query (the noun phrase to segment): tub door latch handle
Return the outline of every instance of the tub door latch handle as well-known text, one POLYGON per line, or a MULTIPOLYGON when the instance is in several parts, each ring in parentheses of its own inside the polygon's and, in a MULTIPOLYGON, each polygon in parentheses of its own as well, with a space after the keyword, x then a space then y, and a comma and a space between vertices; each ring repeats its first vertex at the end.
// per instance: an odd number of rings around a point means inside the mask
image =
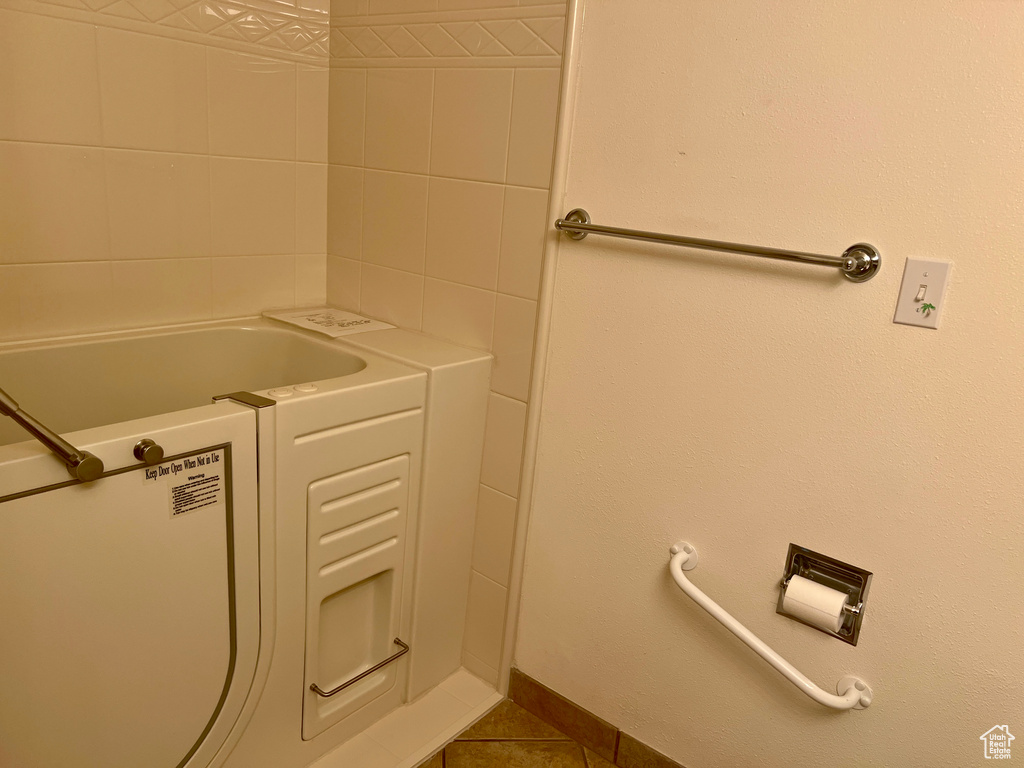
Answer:
POLYGON ((409 646, 396 637, 393 641, 401 649, 384 660, 338 686, 328 691, 322 690, 318 685, 314 683, 310 685, 310 689, 318 695, 322 697, 330 697, 353 685, 409 652, 410 648, 409 646))

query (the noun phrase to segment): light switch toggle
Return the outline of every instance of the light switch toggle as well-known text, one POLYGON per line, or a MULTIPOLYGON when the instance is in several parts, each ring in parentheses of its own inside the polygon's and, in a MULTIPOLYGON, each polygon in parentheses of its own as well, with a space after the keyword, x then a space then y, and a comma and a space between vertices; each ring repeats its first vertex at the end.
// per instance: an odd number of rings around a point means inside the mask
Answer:
POLYGON ((934 329, 938 326, 943 307, 945 290, 951 264, 947 262, 913 259, 907 259, 894 317, 894 323, 910 325, 934 329))

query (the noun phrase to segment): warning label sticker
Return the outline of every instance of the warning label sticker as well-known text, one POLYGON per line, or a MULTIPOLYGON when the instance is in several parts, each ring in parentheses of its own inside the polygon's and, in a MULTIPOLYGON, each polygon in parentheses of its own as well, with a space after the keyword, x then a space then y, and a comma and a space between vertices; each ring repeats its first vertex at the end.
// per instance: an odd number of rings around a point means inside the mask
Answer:
POLYGON ((171 506, 171 517, 197 511, 202 508, 219 504, 223 501, 221 478, 219 474, 210 474, 205 472, 188 477, 185 483, 170 486, 171 506))
POLYGON ((223 475, 224 462, 222 449, 179 459, 145 469, 144 483, 163 481, 167 484, 169 497, 170 514, 172 518, 198 511, 204 508, 222 504, 225 499, 223 475))

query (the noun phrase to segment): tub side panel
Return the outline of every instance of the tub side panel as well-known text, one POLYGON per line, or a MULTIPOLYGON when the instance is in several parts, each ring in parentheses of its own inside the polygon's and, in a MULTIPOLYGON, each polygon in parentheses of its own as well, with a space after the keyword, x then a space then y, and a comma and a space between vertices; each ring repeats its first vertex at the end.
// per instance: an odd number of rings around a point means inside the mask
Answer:
POLYGON ((478 486, 481 465, 490 373, 490 357, 483 357, 469 362, 431 369, 428 394, 419 531, 416 553, 416 570, 413 615, 413 642, 417 652, 411 663, 409 698, 414 700, 460 667, 469 590, 478 486))
MULTIPOLYGON (((317 393, 296 393, 278 400, 276 410, 276 605, 276 630, 273 661, 264 691, 250 725, 224 763, 224 768, 276 768, 309 764, 401 704, 403 695, 378 697, 307 740, 303 739, 303 699, 310 695, 306 675, 308 534, 307 530, 309 485, 400 455, 409 455, 408 526, 415 529, 422 439, 418 425, 409 437, 404 430, 399 441, 381 436, 381 432, 391 435, 393 426, 405 420, 422 418, 426 384, 426 375, 378 358, 363 372, 322 387, 317 393)), ((403 640, 409 635, 409 610, 402 604, 399 626, 403 640)), ((402 580, 402 599, 411 593, 412 570, 395 575, 402 580)), ((415 651, 395 665, 396 673, 404 678, 404 663, 416 656, 415 651)), ((404 694, 406 688, 402 680, 395 689, 404 694)), ((366 629, 353 626, 354 633, 366 629)))

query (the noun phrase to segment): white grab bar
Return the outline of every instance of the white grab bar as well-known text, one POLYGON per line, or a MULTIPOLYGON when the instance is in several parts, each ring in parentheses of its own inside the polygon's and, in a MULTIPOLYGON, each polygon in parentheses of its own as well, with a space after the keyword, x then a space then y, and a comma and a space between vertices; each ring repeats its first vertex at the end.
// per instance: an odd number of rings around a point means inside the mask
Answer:
POLYGON ((850 676, 843 677, 837 684, 838 696, 824 691, 766 644, 687 579, 683 571, 693 569, 697 563, 697 553, 694 547, 687 542, 679 541, 670 548, 671 556, 669 566, 670 573, 681 590, 808 696, 823 705, 840 710, 863 709, 872 703, 872 690, 863 680, 850 676))

